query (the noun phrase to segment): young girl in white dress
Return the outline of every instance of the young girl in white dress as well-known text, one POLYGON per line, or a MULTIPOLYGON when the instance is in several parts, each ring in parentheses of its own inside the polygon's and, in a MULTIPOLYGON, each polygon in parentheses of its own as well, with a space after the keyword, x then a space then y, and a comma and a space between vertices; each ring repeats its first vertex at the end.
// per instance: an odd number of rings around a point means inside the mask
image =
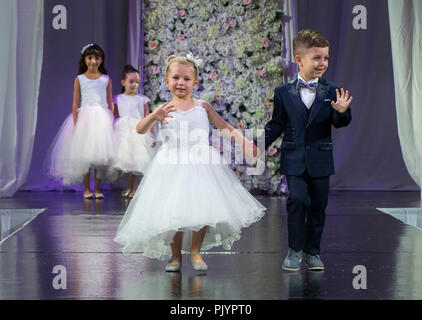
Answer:
POLYGON ((153 128, 145 135, 137 134, 136 127, 140 120, 150 114, 149 107, 150 99, 145 96, 138 93, 140 78, 139 72, 132 65, 126 65, 123 70, 122 75, 122 93, 114 97, 114 101, 115 107, 119 116, 115 122, 114 126, 115 130, 115 157, 113 167, 125 173, 127 182, 127 188, 122 192, 122 196, 132 198, 136 192, 140 179, 149 165, 154 154, 155 141, 153 128))
POLYGON ((163 142, 145 174, 119 226, 115 240, 123 246, 123 252, 141 251, 145 256, 162 260, 169 259, 165 271, 180 271, 183 253, 190 252, 192 265, 195 270, 205 271, 209 268, 199 253, 201 249, 206 250, 220 245, 228 251, 234 242, 240 238, 241 229, 259 220, 264 214, 265 207, 252 196, 242 185, 228 164, 224 164, 223 158, 218 150, 209 144, 210 121, 218 130, 227 130, 249 155, 256 152, 256 146, 218 115, 209 103, 191 98, 191 91, 197 84, 198 62, 190 54, 186 57, 170 56, 166 61, 166 84, 173 96, 171 101, 157 108, 137 125, 137 131, 142 134, 147 132, 155 123, 159 122, 158 140, 163 142))
POLYGON ((47 173, 54 178, 60 179, 64 185, 69 185, 83 182, 84 186, 83 197, 89 199, 95 197, 100 199, 105 198, 100 189, 101 179, 105 176, 105 172, 112 163, 114 151, 113 140, 113 115, 114 107, 112 99, 112 84, 105 67, 105 53, 97 44, 89 44, 82 49, 79 64, 79 73, 74 82, 74 88, 72 112, 65 120, 54 139, 47 156, 47 173), (90 187, 90 168, 94 169, 95 184, 93 196, 90 187))

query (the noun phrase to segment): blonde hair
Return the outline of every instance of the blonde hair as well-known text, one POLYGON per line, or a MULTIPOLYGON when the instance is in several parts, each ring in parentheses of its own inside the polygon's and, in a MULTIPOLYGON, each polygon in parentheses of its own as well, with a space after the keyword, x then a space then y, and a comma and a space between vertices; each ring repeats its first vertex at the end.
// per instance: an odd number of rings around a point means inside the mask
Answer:
POLYGON ((195 62, 190 60, 186 57, 173 55, 168 56, 165 61, 166 65, 166 77, 168 74, 168 72, 171 64, 175 62, 176 63, 188 65, 189 64, 193 66, 195 73, 195 81, 198 77, 198 68, 195 63, 195 62))

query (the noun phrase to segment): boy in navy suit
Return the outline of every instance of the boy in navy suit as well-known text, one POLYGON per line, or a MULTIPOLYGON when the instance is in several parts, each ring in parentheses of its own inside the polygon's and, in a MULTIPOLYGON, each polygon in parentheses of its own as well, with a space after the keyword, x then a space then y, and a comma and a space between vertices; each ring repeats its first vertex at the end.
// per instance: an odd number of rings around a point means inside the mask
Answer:
POLYGON ((310 30, 301 30, 293 40, 293 49, 296 63, 299 67, 299 73, 293 80, 276 88, 274 96, 274 107, 272 118, 265 128, 265 145, 266 149, 278 138, 284 133, 282 145, 281 160, 281 173, 286 176, 289 192, 289 196, 287 202, 289 251, 281 267, 286 270, 299 271, 303 251, 306 255, 306 263, 308 270, 324 270, 324 265, 320 257, 320 243, 325 222, 325 210, 327 206, 329 186, 329 176, 334 174, 334 167, 332 150, 331 125, 337 128, 347 126, 351 120, 351 112, 349 106, 352 100, 348 92, 321 78, 328 66, 329 54, 329 43, 320 33, 310 30))

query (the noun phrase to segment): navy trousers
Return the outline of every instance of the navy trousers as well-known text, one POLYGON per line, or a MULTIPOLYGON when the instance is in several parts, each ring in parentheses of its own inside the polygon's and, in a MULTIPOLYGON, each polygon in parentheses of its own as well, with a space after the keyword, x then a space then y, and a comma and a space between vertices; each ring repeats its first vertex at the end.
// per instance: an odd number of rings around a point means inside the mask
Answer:
POLYGON ((325 210, 327 206, 329 186, 329 176, 325 177, 314 178, 310 177, 306 170, 301 176, 294 176, 290 175, 286 176, 289 192, 289 196, 287 200, 288 226, 288 237, 289 247, 297 251, 303 250, 304 252, 312 255, 316 255, 320 254, 320 244, 325 223, 325 210))

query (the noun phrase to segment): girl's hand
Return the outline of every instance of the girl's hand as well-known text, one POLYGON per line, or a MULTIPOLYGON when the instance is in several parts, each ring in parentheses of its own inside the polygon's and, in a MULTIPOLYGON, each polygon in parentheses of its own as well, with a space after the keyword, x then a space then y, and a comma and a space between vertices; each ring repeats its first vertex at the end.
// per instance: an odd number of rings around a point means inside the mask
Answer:
POLYGON ((154 110, 152 113, 153 118, 163 124, 168 124, 168 122, 164 119, 167 118, 172 118, 174 117, 170 114, 168 113, 172 112, 175 112, 177 109, 173 106, 168 106, 168 103, 165 103, 164 105, 154 110))
POLYGON ((260 153, 259 149, 256 146, 253 141, 248 141, 250 140, 245 139, 243 146, 243 151, 246 157, 253 159, 256 159, 258 156, 259 158, 260 153))
POLYGON ((153 142, 151 146, 153 149, 156 145, 156 142, 153 142))
POLYGON ((337 99, 337 101, 336 102, 332 101, 331 102, 332 107, 337 111, 340 113, 344 113, 348 109, 349 105, 352 101, 353 97, 351 96, 349 99, 349 93, 347 89, 345 94, 343 87, 342 89, 341 87, 341 94, 340 94, 338 89, 336 89, 337 99))

